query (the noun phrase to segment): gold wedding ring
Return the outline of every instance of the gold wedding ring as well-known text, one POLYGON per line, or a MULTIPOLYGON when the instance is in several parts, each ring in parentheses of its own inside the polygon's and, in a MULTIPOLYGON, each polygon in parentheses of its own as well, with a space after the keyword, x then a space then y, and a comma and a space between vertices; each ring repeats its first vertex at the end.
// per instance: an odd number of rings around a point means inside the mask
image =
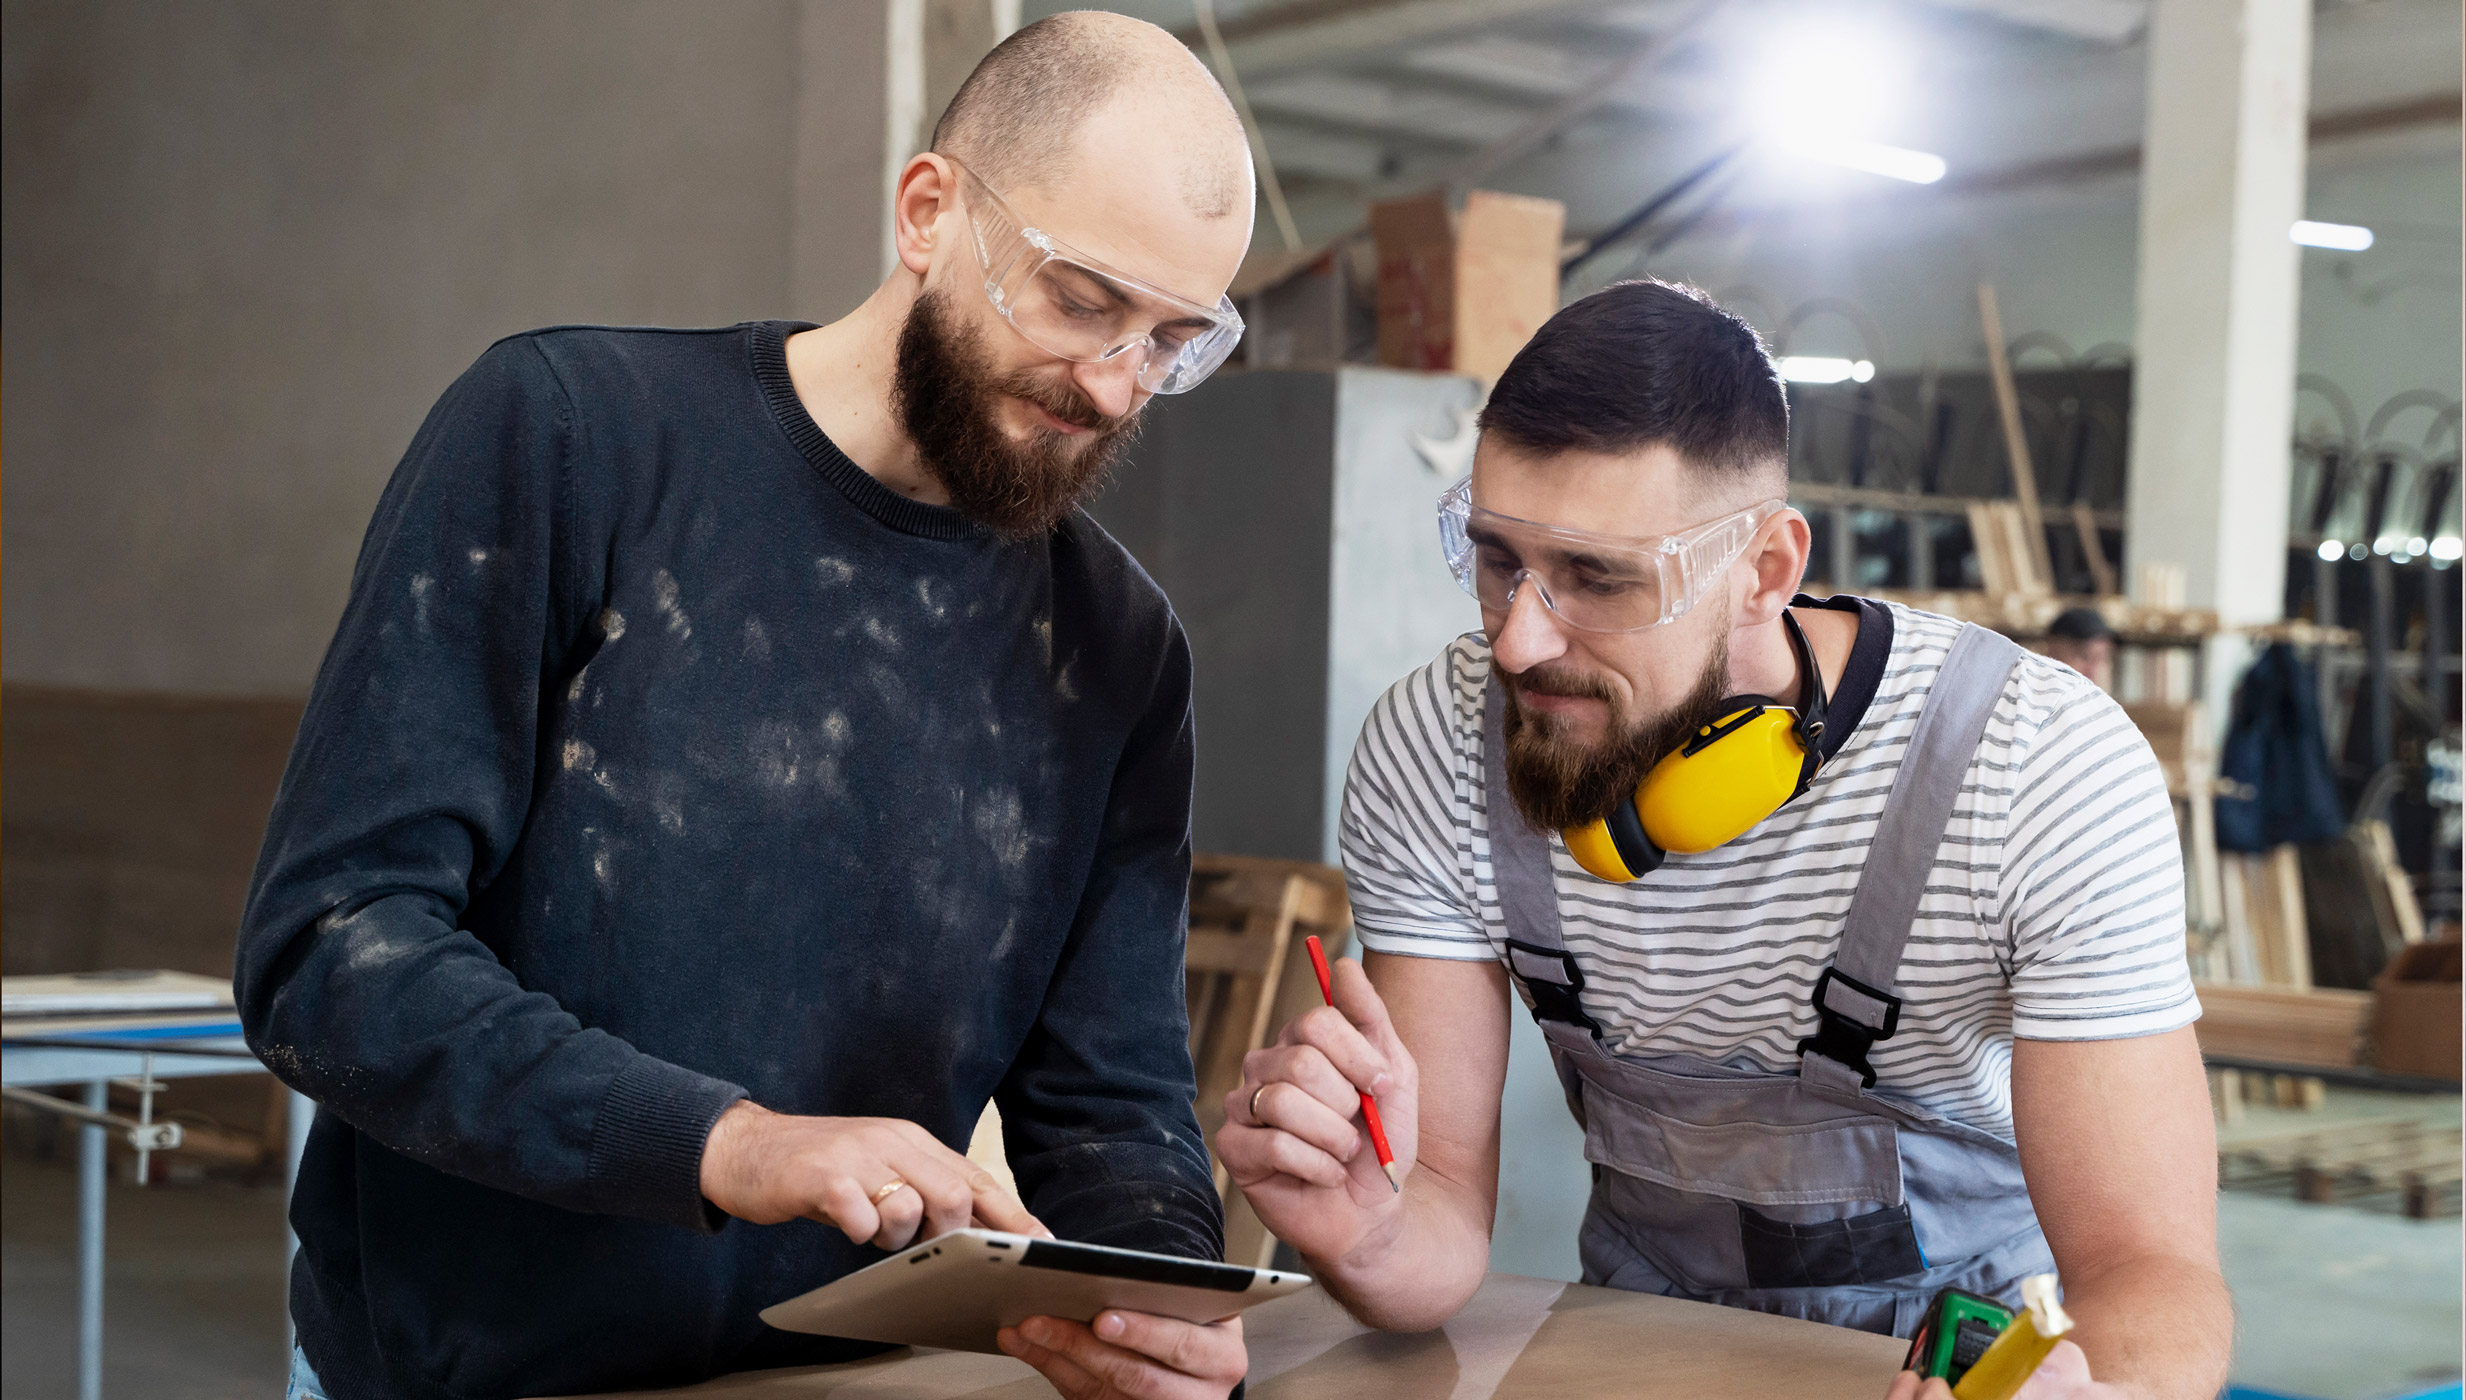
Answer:
POLYGON ((1263 1082, 1254 1091, 1249 1102, 1249 1110, 1254 1123, 1260 1126, 1265 1126, 1263 1119, 1260 1114, 1258 1105, 1259 1097, 1269 1085, 1263 1082))
POLYGON ((901 1179, 895 1178, 871 1195, 871 1204, 878 1206, 900 1190, 908 1188, 908 1183, 901 1179))

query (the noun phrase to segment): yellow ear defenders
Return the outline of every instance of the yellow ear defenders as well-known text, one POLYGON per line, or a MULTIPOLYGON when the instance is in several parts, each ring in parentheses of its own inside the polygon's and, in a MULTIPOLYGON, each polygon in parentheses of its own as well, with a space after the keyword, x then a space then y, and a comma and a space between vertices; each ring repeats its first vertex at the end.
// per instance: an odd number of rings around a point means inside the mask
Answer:
POLYGON ((1668 853, 1701 853, 1735 839, 1807 789, 1821 761, 1819 746, 1827 697, 1820 673, 1799 622, 1785 609, 1781 618, 1803 675, 1796 711, 1765 696, 1741 695, 1722 700, 1717 718, 1651 768, 1630 801, 1621 801, 1608 816, 1561 833, 1570 854, 1587 872, 1614 884, 1637 880, 1657 869, 1668 853))

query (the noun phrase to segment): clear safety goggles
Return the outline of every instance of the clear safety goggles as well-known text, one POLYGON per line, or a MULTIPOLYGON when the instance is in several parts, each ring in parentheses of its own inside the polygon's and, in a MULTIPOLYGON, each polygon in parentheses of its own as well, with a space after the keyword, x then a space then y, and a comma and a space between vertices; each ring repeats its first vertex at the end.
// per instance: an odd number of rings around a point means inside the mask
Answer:
POLYGON ((1107 268, 1023 221, 992 188, 954 159, 986 295, 996 310, 1028 341, 1051 354, 1082 364, 1128 358, 1140 389, 1159 394, 1186 393, 1224 363, 1242 335, 1245 325, 1228 297, 1209 307, 1107 268))
POLYGON ((1676 534, 1643 538, 1599 535, 1522 520, 1473 506, 1469 478, 1441 496, 1438 509, 1441 542, 1449 566, 1460 586, 1487 610, 1506 612, 1528 580, 1551 612, 1572 628, 1599 633, 1632 632, 1671 622, 1689 611, 1746 549, 1765 523, 1788 507, 1782 499, 1767 500, 1676 534))

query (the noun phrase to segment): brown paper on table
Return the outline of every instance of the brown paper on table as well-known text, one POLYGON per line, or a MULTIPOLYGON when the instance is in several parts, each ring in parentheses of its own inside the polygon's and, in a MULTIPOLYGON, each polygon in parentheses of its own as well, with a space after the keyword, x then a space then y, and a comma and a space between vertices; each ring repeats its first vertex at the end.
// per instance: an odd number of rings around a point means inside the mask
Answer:
MULTIPOLYGON (((1906 1345, 1890 1338, 1753 1312, 1607 1289, 1493 1273, 1463 1311, 1440 1330, 1418 1334, 1380 1333, 1357 1325, 1318 1289, 1266 1304, 1245 1314, 1252 1400, 1652 1400, 1658 1397, 1812 1400, 1881 1397, 1899 1366, 1906 1345)), ((627 1393, 631 1395, 731 1396, 755 1400, 1048 1400, 1056 1392, 1022 1363, 1006 1357, 962 1353, 901 1351, 843 1365, 744 1373, 677 1390, 627 1393)))

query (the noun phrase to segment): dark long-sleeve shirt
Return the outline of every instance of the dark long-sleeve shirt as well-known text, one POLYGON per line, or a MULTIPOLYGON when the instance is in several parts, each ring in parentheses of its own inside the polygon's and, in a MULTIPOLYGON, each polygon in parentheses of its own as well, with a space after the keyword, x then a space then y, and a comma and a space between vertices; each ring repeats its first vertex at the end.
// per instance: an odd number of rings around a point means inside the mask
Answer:
POLYGON ((1028 1205, 1062 1237, 1216 1258, 1220 1217, 1194 1115, 1182 981, 1192 751, 1190 653, 1164 597, 1123 550, 1082 514, 1024 544, 884 489, 826 440, 789 385, 779 322, 712 331, 548 330, 494 345, 433 409, 379 503, 273 813, 239 942, 238 995, 250 1042, 281 1077, 320 1104, 291 1214, 302 1244, 290 1290, 302 1346, 337 1399, 529 1395, 687 1382, 722 1371, 851 1355, 855 1346, 767 1330, 757 1310, 881 1257, 816 1221, 759 1227, 721 1217, 698 1194, 699 1159, 710 1124, 741 1096, 792 1114, 904 1117, 961 1148, 989 1096, 1003 1111, 1008 1154, 1028 1205))

